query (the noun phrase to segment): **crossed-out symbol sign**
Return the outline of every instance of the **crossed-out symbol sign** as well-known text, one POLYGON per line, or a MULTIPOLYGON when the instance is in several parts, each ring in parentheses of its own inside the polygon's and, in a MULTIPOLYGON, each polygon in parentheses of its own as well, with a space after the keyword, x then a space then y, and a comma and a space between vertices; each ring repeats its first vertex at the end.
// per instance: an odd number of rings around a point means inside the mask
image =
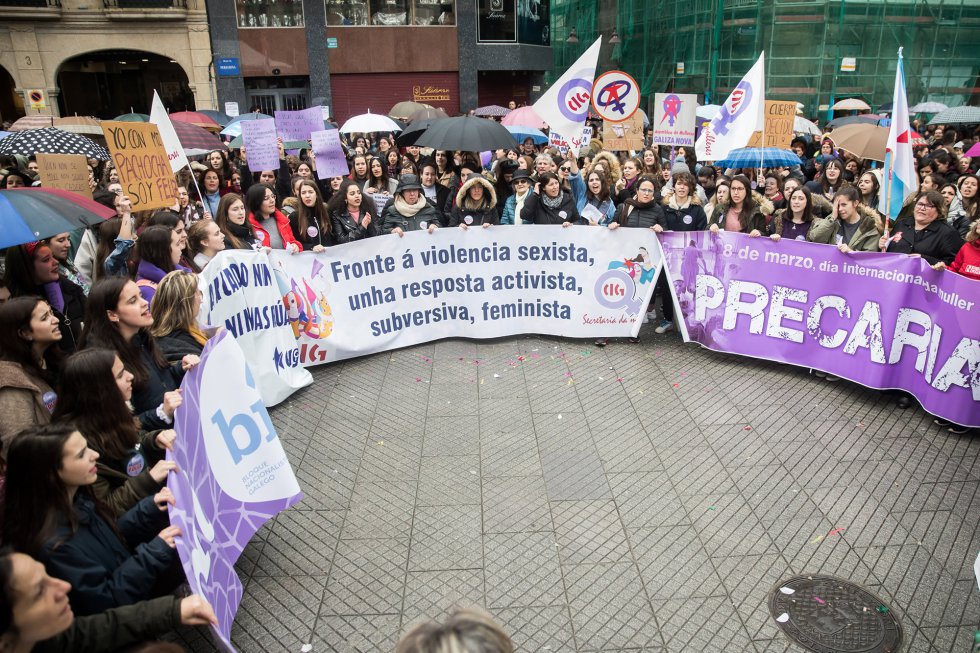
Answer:
POLYGON ((611 71, 599 76, 596 80, 593 87, 592 101, 594 109, 606 122, 622 122, 631 118, 639 106, 640 98, 639 88, 635 80, 629 75, 620 71, 611 71))

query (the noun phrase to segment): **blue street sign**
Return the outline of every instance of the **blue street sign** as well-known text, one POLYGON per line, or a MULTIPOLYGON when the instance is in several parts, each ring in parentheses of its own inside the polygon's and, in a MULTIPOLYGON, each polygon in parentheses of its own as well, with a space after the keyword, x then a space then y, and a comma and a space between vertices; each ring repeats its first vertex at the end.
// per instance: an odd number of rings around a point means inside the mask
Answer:
POLYGON ((217 74, 220 76, 236 76, 240 75, 240 67, 239 58, 219 58, 217 61, 217 74))

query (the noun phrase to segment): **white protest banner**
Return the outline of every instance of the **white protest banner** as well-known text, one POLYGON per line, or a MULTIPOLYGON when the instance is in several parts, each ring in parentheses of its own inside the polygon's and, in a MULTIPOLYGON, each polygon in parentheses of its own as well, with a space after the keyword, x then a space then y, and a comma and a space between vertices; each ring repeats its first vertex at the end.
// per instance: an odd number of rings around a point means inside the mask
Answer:
MULTIPOLYGON (((534 110, 548 125, 551 130, 567 135, 580 135, 589 110, 601 42, 601 36, 589 48, 541 97, 533 106, 534 110)), ((574 156, 579 153, 572 145, 574 156)))
POLYGON ((652 140, 654 144, 676 147, 681 146, 691 146, 695 144, 696 111, 697 107, 697 95, 691 94, 657 93, 655 97, 652 140))
POLYGON ((224 103, 224 112, 227 116, 232 118, 240 116, 240 111, 238 102, 233 101, 229 101, 224 103))
POLYGON ((558 148, 562 155, 566 154, 570 148, 576 153, 582 149, 587 148, 590 144, 593 133, 593 129, 591 125, 586 125, 582 130, 580 137, 569 140, 554 130, 549 131, 549 145, 558 148))
POLYGON ((250 363, 263 400, 268 407, 279 403, 295 391, 312 383, 312 376, 298 364, 299 356, 296 340, 290 332, 278 276, 273 274, 268 253, 243 250, 224 250, 208 265, 200 276, 204 299, 199 317, 201 324, 224 325, 245 351, 250 352, 250 363))
POLYGON ((698 161, 716 161, 724 159, 731 150, 746 146, 755 131, 763 129, 765 97, 764 52, 727 98, 716 117, 704 128, 695 145, 698 161))
POLYGON ((316 161, 316 171, 319 179, 326 179, 339 176, 347 176, 350 171, 340 140, 339 130, 334 129, 311 132, 311 143, 316 161))
POLYGON ((378 215, 374 217, 379 218, 383 215, 385 208, 389 202, 393 199, 391 195, 383 193, 371 193, 369 195, 375 203, 378 215))
POLYGON ((176 172, 190 164, 165 108, 157 92, 154 89, 154 95, 151 107, 150 123, 157 126, 173 172, 176 172))
POLYGON ((532 332, 578 338, 636 335, 661 266, 661 249, 655 234, 647 229, 616 230, 536 226, 524 228, 452 229, 382 236, 328 248, 326 252, 291 255, 275 250, 267 255, 225 250, 201 273, 208 291, 203 302, 208 324, 222 325, 243 344, 262 391, 262 378, 283 376, 274 387, 284 393, 305 384, 293 380, 303 365, 316 365, 449 337, 492 338, 532 332), (279 291, 279 305, 274 307, 276 283, 279 291), (275 276, 272 284, 267 273, 270 264, 275 276))
POLYGON ((248 165, 251 171, 256 172, 267 170, 278 170, 280 165, 275 119, 259 119, 257 120, 245 121, 241 122, 243 143, 246 148, 246 157, 248 165))

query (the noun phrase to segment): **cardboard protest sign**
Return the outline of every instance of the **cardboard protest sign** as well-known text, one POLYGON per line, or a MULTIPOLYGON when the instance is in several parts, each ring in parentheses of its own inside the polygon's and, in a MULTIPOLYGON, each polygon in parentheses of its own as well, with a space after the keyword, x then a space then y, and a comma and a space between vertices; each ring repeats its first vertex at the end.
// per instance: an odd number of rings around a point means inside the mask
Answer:
POLYGON ((316 131, 311 134, 311 141, 316 161, 316 172, 319 179, 326 179, 339 176, 346 176, 350 172, 345 154, 341 145, 339 132, 336 128, 328 130, 316 131))
POLYGON ((279 170, 279 155, 275 119, 259 119, 259 120, 245 121, 241 122, 243 143, 246 149, 246 157, 249 168, 253 173, 265 170, 279 170))
POLYGON ((644 145, 643 134, 643 118, 638 112, 626 121, 614 123, 603 121, 603 148, 609 151, 637 151, 642 149, 644 145))
POLYGON ((308 109, 296 111, 275 111, 274 116, 277 132, 284 141, 309 140, 312 132, 324 130, 324 121, 319 106, 308 109))
POLYGON ((90 172, 85 156, 73 154, 57 154, 40 153, 36 155, 42 186, 72 192, 88 198, 92 198, 92 192, 89 184, 90 172))
POLYGON ((114 165, 118 173, 124 194, 131 199, 133 212, 171 206, 177 201, 177 185, 163 140, 156 125, 149 123, 103 121, 102 126, 114 165))
MULTIPOLYGON (((765 121, 765 147, 788 149, 793 137, 793 130, 796 113, 796 101, 772 101, 766 100, 764 109, 765 121)), ((746 147, 760 147, 762 142, 762 132, 756 130, 746 147)))

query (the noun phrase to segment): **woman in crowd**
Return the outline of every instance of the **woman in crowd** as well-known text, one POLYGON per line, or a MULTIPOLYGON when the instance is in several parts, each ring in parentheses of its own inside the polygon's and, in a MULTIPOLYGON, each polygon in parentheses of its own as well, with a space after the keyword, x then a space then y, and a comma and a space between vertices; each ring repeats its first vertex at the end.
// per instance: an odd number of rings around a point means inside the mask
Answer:
POLYGON ((225 248, 251 250, 257 246, 261 246, 261 242, 258 238, 247 216, 247 211, 243 198, 235 194, 228 194, 221 200, 215 222, 225 237, 225 248))
POLYGON ((327 207, 331 220, 331 229, 337 243, 342 244, 378 235, 380 220, 377 215, 377 209, 372 199, 363 195, 355 181, 348 179, 343 182, 338 190, 328 203, 327 207))
POLYGON ((98 454, 89 447, 85 437, 69 423, 54 423, 25 430, 10 444, 3 511, 3 531, 5 540, 17 550, 38 559, 52 575, 70 583, 69 600, 74 613, 87 615, 161 595, 176 585, 167 576, 177 561, 173 538, 180 535, 180 528, 168 526, 166 506, 173 503, 173 495, 166 489, 140 501, 117 521, 104 505, 93 497, 91 487, 98 479, 98 454))
POLYGON ((437 181, 448 188, 455 188, 458 184, 457 175, 458 171, 451 152, 444 150, 436 150, 434 154, 434 160, 437 167, 437 181))
POLYGON ((781 178, 776 172, 771 172, 765 175, 764 182, 764 196, 772 203, 774 211, 785 208, 786 203, 783 191, 783 183, 781 178))
POLYGON ((26 296, 38 296, 46 298, 59 322, 59 326, 62 336, 59 346, 66 354, 74 351, 81 334, 82 324, 86 302, 86 296, 81 288, 60 274, 58 261, 54 256, 50 247, 42 241, 7 248, 3 284, 10 292, 13 297, 26 296))
POLYGON ((91 280, 80 272, 69 258, 71 247, 70 233, 66 232, 49 238, 44 241, 50 248, 53 256, 58 261, 59 273, 65 278, 71 281, 77 285, 82 289, 83 293, 87 295, 91 285, 91 280))
POLYGON ((197 278, 194 274, 182 271, 174 271, 166 276, 160 283, 158 291, 153 301, 152 310, 161 317, 155 319, 149 330, 167 361, 174 363, 181 362, 186 355, 199 356, 210 337, 199 326, 197 320, 203 297, 197 278))
POLYGON ((230 189, 230 180, 235 170, 225 152, 221 150, 212 150, 205 158, 205 163, 209 169, 217 171, 222 179, 227 181, 230 189))
POLYGON ((298 207, 289 217, 290 228, 295 239, 305 251, 322 252, 325 248, 334 244, 331 229, 331 223, 326 206, 321 197, 319 187, 313 180, 301 180, 298 189, 298 207))
MULTIPOLYGON (((663 222, 654 224, 652 228, 655 232, 672 231, 686 232, 693 231, 703 231, 707 229, 707 218, 700 199, 696 193, 697 183, 691 172, 680 172, 673 177, 673 189, 665 194, 662 201, 664 214, 663 222)), ((656 334, 664 334, 673 329, 674 313, 673 300, 667 284, 666 275, 661 274, 657 281, 656 293, 661 297, 663 319, 655 329, 656 334)), ((644 313, 644 322, 648 321, 648 313, 644 313)), ((651 312, 655 308, 651 305, 651 312)))
POLYGON ((875 210, 879 210, 879 200, 880 182, 878 176, 875 172, 869 170, 861 174, 858 180, 857 185, 861 198, 861 203, 871 209, 875 210))
POLYGON ((15 435, 28 426, 48 424, 58 396, 53 390, 61 362, 61 351, 55 346, 62 338, 57 318, 46 301, 35 296, 12 298, 0 305, 0 417, 0 441, 4 453, 15 435))
POLYGON ((892 225, 890 237, 881 236, 878 244, 880 248, 889 252, 906 254, 923 258, 932 266, 940 262, 950 265, 963 245, 963 239, 955 229, 945 221, 945 203, 941 194, 935 190, 930 190, 920 194, 914 206, 914 211, 911 217, 901 218, 892 225))
MULTIPOLYGON (((977 220, 980 219, 980 203, 978 195, 978 190, 980 190, 980 178, 976 175, 971 174, 969 175, 964 174, 957 181, 957 185, 964 215, 969 225, 977 220)), ((969 226, 964 230, 960 224, 958 229, 964 237, 969 230, 969 226)))
POLYGON ((615 197, 617 206, 622 204, 628 199, 635 196, 636 184, 643 164, 636 158, 628 158, 622 165, 622 178, 616 181, 615 190, 615 197))
POLYGON ((190 225, 202 218, 202 207, 199 202, 192 202, 189 191, 186 187, 178 185, 178 208, 177 212, 181 219, 185 224, 190 225))
POLYGON ((445 226, 446 222, 446 216, 441 212, 449 200, 450 189, 438 181, 438 173, 436 164, 430 159, 424 159, 420 167, 420 173, 419 178, 422 188, 422 195, 425 199, 437 212, 440 226, 445 226))
POLYGON ((107 610, 90 616, 76 617, 68 604, 69 583, 48 575, 43 564, 23 553, 14 553, 9 548, 0 550, 0 650, 16 653, 89 653, 93 651, 116 651, 164 635, 180 626, 217 625, 217 620, 212 607, 199 595, 183 598, 168 596, 107 610))
POLYGON ((179 264, 183 252, 180 246, 180 236, 172 229, 162 226, 150 226, 144 230, 139 239, 137 247, 137 257, 138 263, 135 277, 142 296, 147 302, 152 302, 157 285, 166 274, 176 269, 189 270, 179 264))
POLYGON ((402 238, 406 232, 424 230, 432 233, 441 225, 441 214, 422 194, 423 187, 418 177, 411 175, 404 175, 399 180, 394 199, 386 207, 383 214, 380 232, 384 234, 393 233, 402 238))
POLYGON ((640 174, 656 178, 660 177, 662 168, 659 154, 657 151, 657 146, 653 146, 644 149, 641 154, 642 169, 640 174))
POLYGON ((576 207, 571 194, 562 190, 560 180, 554 173, 544 172, 538 176, 534 191, 525 201, 520 217, 523 222, 533 224, 548 224, 568 227, 574 224, 588 224, 588 221, 581 217, 576 207))
POLYGON ((314 179, 315 176, 313 167, 309 161, 302 160, 297 164, 295 175, 303 179, 314 179))
POLYGON ((149 330, 154 321, 147 302, 141 295, 135 282, 122 277, 113 277, 96 283, 91 290, 82 343, 82 347, 100 347, 114 351, 133 375, 133 389, 132 406, 144 429, 150 430, 170 427, 175 409, 180 405, 181 396, 178 390, 185 371, 199 363, 198 356, 185 356, 179 364, 169 364, 149 330))
POLYGON ((401 156, 396 149, 390 149, 383 157, 387 171, 390 178, 397 178, 399 172, 401 156))
POLYGON ((804 241, 809 240, 809 234, 814 222, 811 193, 805 187, 797 186, 788 197, 788 207, 775 211, 768 232, 772 240, 777 241, 783 238, 804 241))
POLYGON ((111 350, 96 348, 77 352, 67 359, 62 368, 58 390, 59 399, 51 421, 72 424, 88 442, 89 448, 99 454, 97 480, 90 486, 95 498, 105 504, 117 519, 140 501, 160 491, 166 482, 168 473, 177 469, 175 463, 164 460, 165 450, 171 448, 176 435, 173 430, 139 431, 128 405, 132 395, 133 375, 125 369, 120 358, 111 350))
POLYGON ((823 160, 823 168, 821 177, 819 181, 810 181, 806 183, 806 187, 810 190, 811 194, 822 194, 827 200, 832 200, 835 194, 845 183, 843 176, 844 167, 839 159, 831 157, 823 160))
POLYGON ((380 158, 370 157, 368 164, 368 180, 362 192, 371 194, 378 193, 389 195, 393 194, 397 185, 397 178, 389 178, 386 168, 380 158))
POLYGON ((448 226, 453 227, 459 227, 464 230, 471 226, 481 226, 485 228, 498 223, 499 217, 496 209, 497 199, 496 192, 491 181, 479 174, 473 174, 462 185, 456 195, 455 205, 450 214, 448 226))
POLYGON ((621 227, 634 228, 646 228, 653 229, 655 225, 663 225, 665 219, 664 211, 659 202, 657 196, 656 182, 652 176, 641 176, 636 183, 636 197, 628 199, 618 208, 613 219, 608 226, 611 231, 621 227))
POLYGON ((808 233, 808 239, 812 242, 837 245, 842 252, 861 251, 879 251, 878 240, 881 234, 877 212, 861 204, 859 191, 851 186, 840 189, 833 201, 833 210, 829 218, 815 219, 808 233))
POLYGON ((939 189, 945 203, 947 222, 964 237, 969 231, 971 222, 965 212, 960 194, 957 185, 951 182, 946 182, 939 189))
POLYGON ((728 202, 718 205, 710 220, 710 231, 717 232, 721 230, 745 233, 755 237, 767 232, 767 218, 772 212, 772 205, 764 196, 751 192, 751 184, 745 175, 736 175, 730 182, 730 196, 728 202))
POLYGON ((216 214, 221 197, 225 194, 231 192, 230 188, 226 187, 222 180, 221 173, 213 169, 208 169, 202 173, 200 182, 202 195, 202 201, 205 217, 212 217, 216 214))
POLYGON ((527 171, 523 169, 518 169, 512 177, 511 182, 514 191, 506 200, 501 217, 500 224, 504 225, 523 224, 521 217, 521 212, 528 197, 532 194, 531 189, 531 178, 527 171))
POLYGON ((479 610, 460 610, 450 615, 444 624, 429 622, 417 625, 403 635, 396 646, 395 653, 514 653, 515 648, 509 636, 489 615, 479 610))
POLYGON ((591 224, 596 224, 600 226, 607 226, 614 217, 616 210, 616 206, 610 190, 606 176, 599 171, 593 169, 587 176, 584 195, 577 204, 580 215, 586 206, 590 206, 598 211, 602 218, 595 221, 590 221, 591 224))
POLYGON ((268 184, 254 184, 247 190, 245 202, 248 213, 248 219, 255 234, 263 247, 269 247, 273 249, 284 249, 291 253, 296 253, 302 250, 300 243, 294 238, 290 225, 289 220, 279 209, 276 192, 268 184))
POLYGON ((155 211, 147 223, 147 226, 164 226, 172 229, 178 237, 178 245, 181 250, 181 257, 178 264, 197 273, 201 270, 193 264, 193 258, 194 254, 189 247, 188 240, 187 226, 177 213, 167 209, 163 209, 155 211))
POLYGON ((730 182, 727 178, 721 177, 716 183, 714 194, 705 207, 706 216, 711 223, 719 214, 718 205, 727 205, 730 201, 730 182))
POLYGON ((351 172, 349 178, 355 182, 361 192, 370 185, 368 161, 367 155, 363 154, 356 154, 351 161, 351 172))
MULTIPOLYGON (((94 280, 98 278, 103 273, 102 266, 96 263, 97 253, 103 244, 100 237, 102 224, 84 230, 74 261, 76 266, 83 275, 94 280)), ((93 200, 116 211, 116 217, 130 222, 132 233, 135 233, 135 226, 133 222, 131 198, 120 193, 112 193, 105 191, 98 191, 93 194, 93 200)), ((107 244, 106 254, 113 249, 107 244)), ((114 236, 108 242, 111 243, 114 236)))
POLYGON ((517 169, 516 162, 503 158, 496 167, 497 179, 493 182, 497 200, 498 224, 507 200, 513 193, 511 182, 514 174, 517 169))
POLYGON ((221 251, 225 249, 226 237, 213 219, 202 219, 192 224, 188 231, 188 245, 193 254, 193 261, 198 270, 203 270, 211 260, 221 251))
POLYGON ((964 245, 960 249, 952 263, 947 266, 942 260, 932 266, 939 271, 946 269, 974 280, 980 281, 980 220, 975 220, 966 236, 964 245))

